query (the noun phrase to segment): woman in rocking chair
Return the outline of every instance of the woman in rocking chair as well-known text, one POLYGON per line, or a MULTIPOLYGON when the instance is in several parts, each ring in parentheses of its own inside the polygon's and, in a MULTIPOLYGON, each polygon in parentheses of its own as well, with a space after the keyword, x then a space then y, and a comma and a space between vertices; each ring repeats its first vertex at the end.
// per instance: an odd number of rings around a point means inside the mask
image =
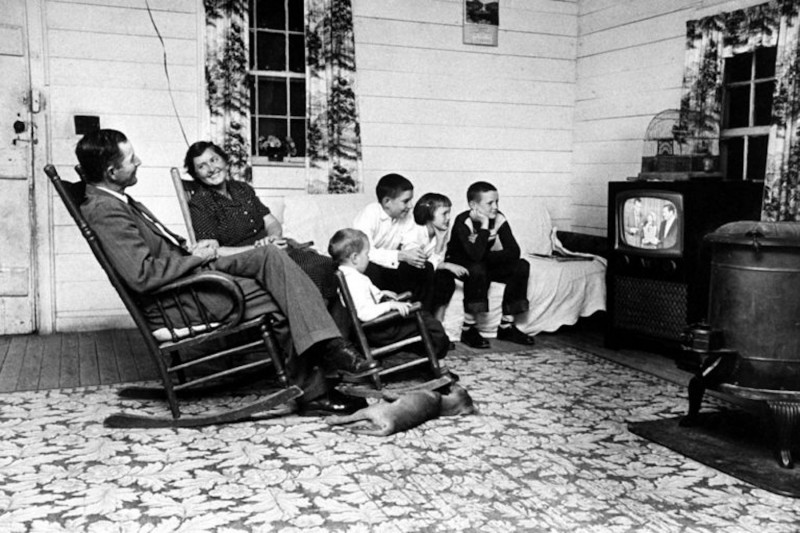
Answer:
POLYGON ((285 250, 317 286, 326 302, 337 301, 336 294, 335 265, 331 259, 312 250, 309 245, 300 244, 291 239, 284 238, 282 225, 256 195, 254 190, 249 184, 229 179, 228 156, 221 147, 211 142, 200 141, 191 145, 186 154, 184 164, 189 175, 200 185, 189 201, 192 223, 197 239, 214 239, 219 242, 219 255, 231 255, 251 248, 272 244, 285 250))

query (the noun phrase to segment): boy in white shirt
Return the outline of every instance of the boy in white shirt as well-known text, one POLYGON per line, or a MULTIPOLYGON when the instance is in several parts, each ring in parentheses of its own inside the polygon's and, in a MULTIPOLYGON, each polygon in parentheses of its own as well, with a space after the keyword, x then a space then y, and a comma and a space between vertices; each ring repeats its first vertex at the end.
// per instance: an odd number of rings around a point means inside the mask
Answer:
POLYGON ((424 309, 431 311, 434 280, 434 271, 416 241, 417 228, 412 214, 413 184, 404 176, 397 174, 387 174, 380 179, 376 187, 377 202, 368 205, 357 215, 352 226, 366 234, 370 246, 369 263, 364 273, 377 287, 398 293, 411 291, 413 300, 421 302, 424 309))
MULTIPOLYGON (((398 311, 402 316, 407 317, 411 303, 396 301, 397 293, 389 290, 381 290, 364 274, 370 263, 370 243, 366 234, 358 229, 346 228, 336 232, 329 242, 328 253, 339 266, 344 275, 356 308, 358 319, 364 322, 374 319, 392 310, 398 311)), ((387 323, 380 327, 368 328, 365 333, 370 344, 384 346, 418 334, 416 321, 409 319, 387 323)), ((420 312, 430 334, 435 353, 439 359, 445 357, 449 346, 449 340, 441 323, 425 310, 420 312)))

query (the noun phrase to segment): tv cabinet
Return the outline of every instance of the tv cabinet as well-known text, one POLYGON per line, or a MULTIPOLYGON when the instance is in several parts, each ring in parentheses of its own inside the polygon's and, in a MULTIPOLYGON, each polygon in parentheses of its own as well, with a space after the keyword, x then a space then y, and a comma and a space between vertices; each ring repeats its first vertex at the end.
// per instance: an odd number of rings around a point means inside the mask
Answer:
POLYGON ((670 355, 678 355, 682 333, 687 325, 705 320, 707 315, 710 265, 710 249, 704 244, 703 237, 725 223, 737 220, 759 220, 764 184, 754 182, 701 179, 675 181, 630 181, 610 182, 608 188, 608 239, 609 261, 607 271, 607 325, 605 341, 607 347, 616 349, 628 346, 639 347, 670 355), (670 192, 679 193, 682 198, 683 210, 682 216, 683 248, 681 254, 671 256, 642 252, 620 245, 621 204, 618 200, 627 191, 646 193, 670 192))

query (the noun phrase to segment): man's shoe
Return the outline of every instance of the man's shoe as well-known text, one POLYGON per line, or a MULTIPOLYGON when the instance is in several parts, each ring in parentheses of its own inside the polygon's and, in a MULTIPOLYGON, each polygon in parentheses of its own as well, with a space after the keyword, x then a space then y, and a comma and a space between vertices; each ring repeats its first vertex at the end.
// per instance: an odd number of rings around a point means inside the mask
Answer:
POLYGON ((326 394, 307 402, 298 402, 298 414, 301 416, 317 416, 340 415, 350 414, 368 405, 364 398, 353 397, 347 396, 335 390, 331 390, 326 394))
POLYGON ((535 344, 535 340, 534 337, 526 334, 520 330, 514 325, 507 327, 502 327, 498 328, 497 335, 498 339, 522 345, 531 346, 535 344))
POLYGON ((490 347, 490 342, 480 334, 475 326, 471 326, 467 329, 462 331, 460 338, 461 342, 473 348, 482 349, 486 349, 490 347))
POLYGON ((369 378, 373 374, 377 373, 380 369, 379 365, 375 362, 370 363, 351 343, 341 338, 337 338, 330 341, 325 347, 326 351, 322 358, 324 367, 330 372, 337 373, 349 380, 357 380, 369 378))

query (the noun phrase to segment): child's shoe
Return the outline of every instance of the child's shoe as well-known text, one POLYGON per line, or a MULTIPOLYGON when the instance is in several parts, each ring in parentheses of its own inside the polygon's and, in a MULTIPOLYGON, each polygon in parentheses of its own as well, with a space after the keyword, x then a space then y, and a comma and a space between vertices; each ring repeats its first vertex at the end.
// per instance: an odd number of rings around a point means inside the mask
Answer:
POLYGON ((490 347, 490 342, 480 334, 475 326, 470 326, 470 327, 462 331, 460 338, 461 342, 473 348, 482 349, 486 349, 490 347))
POLYGON ((526 334, 520 330, 514 325, 506 327, 499 327, 497 333, 497 339, 503 340, 514 343, 529 346, 535 345, 535 341, 534 337, 526 334))

